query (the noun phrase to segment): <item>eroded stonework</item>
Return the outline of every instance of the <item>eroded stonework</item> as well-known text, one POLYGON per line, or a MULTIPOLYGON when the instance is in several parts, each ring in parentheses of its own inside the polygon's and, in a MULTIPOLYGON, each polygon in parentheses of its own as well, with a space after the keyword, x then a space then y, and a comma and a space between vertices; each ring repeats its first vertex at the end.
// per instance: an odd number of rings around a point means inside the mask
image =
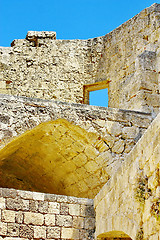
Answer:
POLYGON ((0 181, 0 239, 13 240, 46 239, 113 240, 160 240, 160 116, 160 16, 160 4, 155 3, 110 33, 102 37, 86 40, 56 40, 56 32, 41 32, 31 31, 27 33, 26 39, 13 41, 10 48, 0 47, 0 181), (108 88, 109 108, 89 106, 89 91, 108 88))

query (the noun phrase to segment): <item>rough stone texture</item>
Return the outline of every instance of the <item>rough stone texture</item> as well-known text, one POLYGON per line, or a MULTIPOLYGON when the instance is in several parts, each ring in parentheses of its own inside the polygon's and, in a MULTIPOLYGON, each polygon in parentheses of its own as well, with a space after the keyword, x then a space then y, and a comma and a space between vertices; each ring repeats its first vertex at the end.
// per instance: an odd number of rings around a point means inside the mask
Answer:
MULTIPOLYGON (((1 119, 7 119, 6 123, 1 122, 2 136, 1 142, 3 147, 8 141, 12 141, 8 145, 0 151, 0 170, 4 172, 0 177, 1 187, 13 187, 17 189, 28 190, 83 197, 93 198, 116 170, 124 159, 125 155, 132 149, 152 120, 151 114, 122 110, 89 106, 80 104, 70 104, 66 103, 20 97, 1 95, 0 100, 1 119), (10 132, 13 137, 11 138, 6 134, 6 130, 10 132), (25 130, 32 130, 27 132, 25 130)), ((26 200, 7 200, 7 205, 12 206, 12 209, 23 210, 29 208, 36 212, 39 203, 26 200)), ((48 205, 41 205, 41 213, 46 213, 49 207, 49 212, 54 214, 60 212, 60 206, 48 205)), ((34 200, 43 200, 43 195, 39 193, 34 195, 34 200)))
MULTIPOLYGON (((43 200, 38 200, 39 204, 36 213, 31 210, 24 209, 20 213, 18 209, 11 210, 13 209, 10 205, 6 208, 4 204, 1 205, 0 210, 0 224, 0 238, 2 235, 3 239, 9 240, 13 239, 17 240, 22 239, 64 239, 62 240, 71 239, 94 239, 95 223, 94 214, 93 200, 89 199, 63 196, 48 194, 43 194, 43 200), (46 204, 53 207, 51 208, 56 210, 58 205, 62 209, 64 206, 71 210, 68 212, 59 213, 59 211, 54 213, 54 214, 50 212, 49 207, 47 213, 41 214, 41 206, 46 204), (17 216, 21 215, 21 221, 17 221, 17 216), (83 208, 84 209, 83 213, 79 210, 83 208)), ((0 190, 5 193, 5 196, 1 198, 1 202, 5 202, 7 200, 12 200, 31 201, 37 203, 37 200, 34 200, 35 196, 39 193, 23 191, 11 189, 7 189, 1 188, 0 190), (15 196, 9 194, 10 190, 15 196), (6 195, 8 191, 8 197, 6 195)))
POLYGON ((105 36, 87 40, 56 40, 56 32, 41 32, 29 31, 25 40, 14 40, 9 48, 0 47, 0 112, 0 141, 1 145, 0 158, 0 186, 36 191, 40 192, 32 192, 4 188, 0 188, 0 239, 12 240, 39 239, 79 239, 83 240, 94 239, 95 223, 96 225, 96 238, 106 240, 160 240, 160 144, 160 114, 158 115, 160 104, 160 4, 154 4, 105 36), (89 104, 89 92, 108 87, 109 101, 109 106, 118 109, 104 108, 83 105, 79 103, 89 104), (96 220, 93 205, 93 200, 66 196, 70 195, 93 198, 97 194, 95 202, 96 220), (66 195, 47 194, 41 192, 47 192, 66 195), (124 110, 118 108, 129 109, 124 110))
POLYGON ((157 112, 160 105, 158 84, 160 67, 159 63, 160 53, 159 42, 160 36, 160 20, 159 16, 160 10, 159 4, 154 4, 146 9, 119 27, 104 36, 87 40, 55 40, 56 36, 55 32, 28 32, 26 39, 22 40, 14 40, 11 47, 6 48, 0 47, 0 67, 1 71, 0 88, 1 93, 31 97, 37 97, 47 99, 56 99, 62 101, 79 103, 88 102, 88 93, 86 89, 100 89, 105 87, 109 87, 109 106, 118 108, 139 110, 144 111, 151 111, 151 107, 157 112))
POLYGON ((137 144, 133 150, 129 153, 124 162, 95 198, 94 202, 96 214, 96 236, 100 239, 119 239, 123 231, 124 237, 130 236, 134 240, 140 239, 151 240, 159 239, 160 233, 160 216, 159 212, 160 202, 160 191, 159 187, 160 179, 160 164, 160 113, 152 123, 137 144))

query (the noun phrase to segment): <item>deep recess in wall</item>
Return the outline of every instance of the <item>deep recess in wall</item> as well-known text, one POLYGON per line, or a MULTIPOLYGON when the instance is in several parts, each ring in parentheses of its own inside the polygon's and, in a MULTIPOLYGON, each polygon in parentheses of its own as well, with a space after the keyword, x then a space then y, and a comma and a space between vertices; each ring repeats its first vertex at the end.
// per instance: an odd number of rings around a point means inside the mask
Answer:
POLYGON ((90 91, 89 94, 89 104, 92 105, 97 106, 108 107, 108 88, 104 89, 94 91, 90 91))

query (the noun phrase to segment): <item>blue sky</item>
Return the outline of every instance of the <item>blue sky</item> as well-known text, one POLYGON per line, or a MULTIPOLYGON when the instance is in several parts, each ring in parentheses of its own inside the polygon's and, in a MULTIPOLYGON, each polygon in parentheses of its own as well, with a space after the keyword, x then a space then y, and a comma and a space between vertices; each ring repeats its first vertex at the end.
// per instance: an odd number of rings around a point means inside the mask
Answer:
MULTIPOLYGON (((113 0, 0 0, 0 46, 9 46, 14 39, 24 39, 28 30, 39 31, 56 31, 57 35, 57 39, 86 39, 101 36, 106 34, 126 21, 131 18, 145 8, 153 4, 153 0, 113 0)), ((155 1, 160 4, 160 0, 155 1)))
POLYGON ((15 39, 21 39, 25 38, 27 31, 32 30, 40 31, 44 30, 57 31, 57 39, 86 39, 101 36, 106 34, 141 11, 145 8, 153 4, 153 0, 113 0, 0 0, 0 46, 10 46, 10 43, 15 39))

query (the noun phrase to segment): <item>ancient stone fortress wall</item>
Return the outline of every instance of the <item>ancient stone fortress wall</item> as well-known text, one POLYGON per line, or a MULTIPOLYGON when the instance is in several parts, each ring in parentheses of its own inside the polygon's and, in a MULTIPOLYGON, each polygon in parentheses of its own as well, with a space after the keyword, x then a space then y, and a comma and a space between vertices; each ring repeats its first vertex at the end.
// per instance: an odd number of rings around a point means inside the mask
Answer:
POLYGON ((33 192, 21 191, 19 190, 0 188, 0 239, 13 240, 24 239, 22 240, 31 239, 82 239, 80 240, 89 239, 93 239, 94 235, 95 227, 94 209, 93 204, 93 200, 89 199, 63 196, 33 192))
POLYGON ((159 77, 160 67, 159 63, 160 53, 160 4, 154 4, 146 9, 110 33, 102 37, 86 40, 56 40, 56 36, 55 32, 28 32, 25 40, 14 40, 10 48, 0 47, 0 67, 1 71, 0 82, 0 92, 4 94, 18 95, 30 97, 37 97, 47 99, 54 99, 62 101, 78 103, 89 103, 89 92, 98 89, 105 88, 109 88, 109 106, 118 108, 138 110, 151 112, 151 106, 157 113, 160 105, 159 94, 159 77))
POLYGON ((94 200, 96 215, 96 231, 97 239, 111 239, 115 237, 120 238, 120 236, 125 238, 130 237, 129 239, 135 240, 139 239, 150 240, 159 240, 160 236, 160 162, 160 113, 152 123, 139 141, 130 153, 129 153, 124 162, 118 170, 101 190, 94 200))
POLYGON ((0 103, 1 135, 1 142, 3 147, 9 141, 10 143, 0 151, 0 171, 4 173, 0 175, 1 187, 13 187, 19 189, 53 193, 57 194, 70 195, 78 197, 83 197, 94 198, 102 187, 114 173, 124 160, 124 158, 134 146, 152 121, 152 117, 150 113, 145 113, 84 105, 80 104, 73 104, 51 101, 5 95, 1 95, 0 103))

